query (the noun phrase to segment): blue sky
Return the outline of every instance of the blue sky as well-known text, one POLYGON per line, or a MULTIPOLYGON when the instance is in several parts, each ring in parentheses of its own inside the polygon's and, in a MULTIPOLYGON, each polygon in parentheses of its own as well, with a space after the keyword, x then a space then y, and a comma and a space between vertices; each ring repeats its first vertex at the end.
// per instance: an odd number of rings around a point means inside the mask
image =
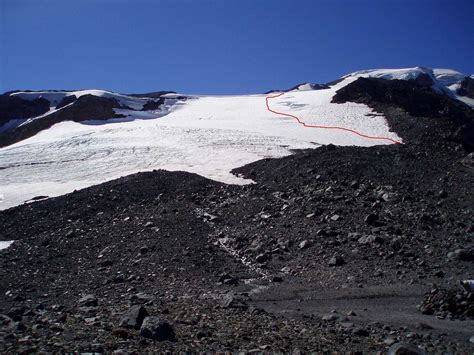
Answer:
POLYGON ((213 94, 256 93, 272 89, 287 88, 301 82, 327 82, 350 72, 363 69, 422 66, 451 68, 470 74, 474 72, 474 1, 467 0, 234 0, 0 0, 0 91, 19 89, 59 89, 100 88, 126 93, 171 90, 187 93, 213 94))

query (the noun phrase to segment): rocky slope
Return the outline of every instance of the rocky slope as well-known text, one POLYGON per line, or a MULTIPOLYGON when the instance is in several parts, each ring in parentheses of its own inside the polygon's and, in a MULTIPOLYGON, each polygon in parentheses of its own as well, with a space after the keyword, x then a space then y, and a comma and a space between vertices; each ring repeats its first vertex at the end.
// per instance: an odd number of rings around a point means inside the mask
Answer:
POLYGON ((474 203, 474 156, 471 150, 472 109, 438 94, 427 93, 421 83, 359 78, 349 90, 340 90, 333 100, 364 102, 385 115, 391 128, 402 138, 405 144, 367 147, 338 147, 329 145, 313 150, 299 151, 287 158, 261 160, 233 171, 257 182, 246 186, 225 185, 190 173, 158 171, 133 175, 59 197, 20 206, 0 212, 1 240, 15 240, 12 246, 0 252, 0 348, 2 352, 54 351, 137 352, 170 350, 315 351, 376 351, 408 349, 419 352, 473 352, 473 297, 459 286, 459 280, 472 278, 474 255, 472 214, 474 203))

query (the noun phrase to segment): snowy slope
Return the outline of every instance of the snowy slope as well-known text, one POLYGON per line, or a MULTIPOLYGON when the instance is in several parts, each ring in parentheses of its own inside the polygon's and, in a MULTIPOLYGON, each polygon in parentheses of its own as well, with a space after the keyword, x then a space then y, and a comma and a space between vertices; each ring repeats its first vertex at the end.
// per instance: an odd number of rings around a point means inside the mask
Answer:
MULTIPOLYGON (((370 140, 346 131, 304 128, 292 118, 279 116, 266 110, 266 95, 245 96, 191 96, 187 101, 167 108, 169 114, 128 110, 127 114, 136 119, 106 124, 102 121, 76 122, 62 122, 30 138, 0 150, 0 193, 3 197, 2 209, 19 204, 38 195, 55 196, 136 172, 157 169, 182 170, 200 174, 206 177, 228 183, 250 183, 230 173, 232 169, 263 158, 290 155, 292 149, 313 148, 323 144, 351 145, 366 146, 391 143, 383 140, 370 140)), ((365 105, 352 103, 334 104, 330 102, 337 89, 351 82, 356 78, 347 78, 329 89, 322 90, 290 92, 269 101, 272 109, 296 115, 309 124, 316 124, 347 127, 372 136, 383 136, 398 140, 397 135, 390 131, 383 116, 378 115, 365 105)), ((57 102, 56 92, 47 98, 57 102)), ((25 97, 34 97, 34 93, 20 93, 25 97)), ((50 94, 42 93, 43 97, 50 94)))
POLYGON ((39 195, 56 196, 136 172, 156 169, 181 170, 200 174, 206 177, 228 183, 242 184, 252 182, 230 174, 232 169, 263 158, 288 156, 293 149, 313 148, 325 144, 368 146, 379 144, 390 144, 401 139, 389 129, 384 117, 362 104, 349 103, 335 104, 330 102, 336 91, 361 77, 407 80, 413 80, 424 74, 431 78, 433 90, 445 93, 474 106, 474 100, 457 95, 457 91, 466 76, 453 70, 417 67, 405 69, 384 69, 360 71, 346 75, 336 84, 326 89, 326 85, 302 84, 281 95, 215 96, 186 96, 186 100, 178 100, 178 94, 167 94, 165 103, 155 110, 141 111, 150 98, 129 96, 101 90, 22 92, 12 94, 28 100, 41 97, 50 101, 50 111, 40 116, 26 120, 19 118, 6 123, 9 129, 47 116, 57 110, 56 106, 64 97, 72 95, 78 97, 88 94, 116 99, 123 108, 115 108, 114 112, 126 117, 107 120, 74 122, 67 120, 16 144, 0 149, 0 210, 14 206, 39 195), (345 127, 346 131, 338 129, 308 128, 302 125, 345 127), (346 130, 353 130, 363 135, 388 139, 368 139, 346 130), (274 112, 285 113, 296 117, 282 116, 274 112))

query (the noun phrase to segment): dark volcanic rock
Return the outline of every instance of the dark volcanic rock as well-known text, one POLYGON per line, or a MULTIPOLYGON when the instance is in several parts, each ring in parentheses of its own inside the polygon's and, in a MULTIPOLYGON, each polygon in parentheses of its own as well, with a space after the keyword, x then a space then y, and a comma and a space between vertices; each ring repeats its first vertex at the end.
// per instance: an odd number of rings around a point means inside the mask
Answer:
POLYGON ((98 306, 98 302, 97 298, 93 295, 92 294, 88 294, 80 299, 79 300, 77 303, 78 307, 94 307, 98 306))
POLYGON ((56 109, 62 108, 63 107, 76 101, 77 97, 74 95, 68 95, 70 96, 66 96, 57 104, 56 109))
MULTIPOLYGON (((460 143, 469 151, 474 151, 474 111, 463 103, 452 99, 447 95, 434 92, 431 88, 414 81, 400 80, 387 80, 375 78, 358 78, 357 80, 338 90, 331 102, 342 103, 347 101, 364 103, 373 108, 381 108, 385 105, 402 108, 411 116, 437 118, 444 117, 449 123, 438 120, 434 122, 436 126, 435 130, 440 132, 440 136, 447 138, 460 143)), ((414 129, 409 133, 418 140, 414 129)), ((398 123, 391 128, 397 128, 398 123)))
POLYGON ((439 288, 435 288, 426 294, 422 302, 418 307, 421 312, 425 314, 435 314, 441 318, 444 318, 448 317, 452 319, 465 319, 467 318, 474 319, 474 294, 465 290, 458 288, 445 289, 439 288))
POLYGON ((220 275, 218 281, 224 284, 230 285, 234 285, 238 284, 238 279, 232 276, 228 273, 224 273, 220 275))
POLYGON ((469 353, 473 347, 465 330, 472 301, 462 289, 452 293, 440 291, 423 300, 426 285, 442 282, 447 291, 471 276, 471 264, 458 249, 472 251, 474 194, 473 159, 450 134, 460 127, 449 113, 442 113, 435 119, 428 114, 415 118, 392 102, 381 104, 370 99, 377 112, 384 113, 391 128, 403 138, 405 144, 367 147, 346 147, 326 146, 313 150, 300 151, 282 159, 265 159, 234 170, 238 174, 252 178, 257 184, 243 186, 227 185, 182 172, 155 171, 129 176, 62 196, 0 211, 1 239, 16 242, 0 253, 0 314, 19 306, 27 308, 21 316, 22 330, 14 329, 16 322, 6 315, 0 318, 0 353, 20 353, 28 342, 39 352, 82 352, 92 349, 91 343, 109 354, 118 349, 126 353, 204 350, 211 351, 258 348, 281 352, 303 351, 379 352, 398 341, 411 339, 429 352, 469 353), (177 342, 154 342, 152 329, 148 329, 150 338, 139 337, 136 330, 117 327, 127 301, 132 305, 146 304, 148 314, 163 315, 174 320, 177 342), (457 322, 442 321, 444 326, 431 329, 416 327, 428 317, 415 310, 419 301, 438 318, 466 320, 457 322), (101 301, 95 306, 77 309, 77 295, 91 291, 101 301), (349 262, 341 267, 330 267, 327 262, 335 255, 341 255, 349 262), (377 214, 376 223, 365 223, 364 217, 377 214), (400 328, 400 315, 410 324, 400 328), (311 247, 300 249, 301 241, 308 241, 311 247), (277 282, 281 273, 285 274, 285 283, 277 282), (382 320, 385 325, 368 323, 382 320), (330 216, 342 216, 335 221, 330 216))
POLYGON ((466 96, 474 99, 474 79, 470 77, 466 77, 461 83, 461 85, 457 92, 459 96, 466 96))
POLYGON ((140 305, 135 305, 137 306, 133 306, 126 312, 123 315, 120 322, 120 327, 138 329, 140 328, 144 319, 148 316, 148 312, 147 311, 144 307, 140 305))
POLYGON ((329 266, 340 266, 345 264, 345 263, 344 259, 340 256, 335 256, 331 258, 328 263, 329 266))
POLYGON ((415 345, 406 343, 394 343, 388 350, 387 355, 424 355, 425 353, 424 351, 415 345))
POLYGON ((154 316, 149 316, 144 319, 140 329, 140 335, 144 337, 159 341, 164 341, 166 340, 171 341, 175 341, 176 339, 173 327, 167 322, 158 317, 154 316))
POLYGON ((369 336, 369 332, 365 329, 361 328, 354 328, 351 333, 357 336, 362 336, 366 337, 369 336))
POLYGON ((142 110, 145 111, 151 110, 155 110, 159 109, 161 105, 165 102, 165 98, 162 97, 157 100, 153 100, 147 101, 144 105, 142 110))
POLYGON ((349 84, 338 90, 332 101, 338 103, 350 101, 355 102, 365 103, 369 105, 375 102, 382 103, 388 103, 404 108, 410 115, 417 116, 439 117, 450 112, 462 112, 464 104, 455 102, 444 95, 433 92, 429 86, 423 85, 413 81, 399 80, 389 80, 374 78, 358 78, 357 80, 349 84))
POLYGON ((222 296, 221 301, 221 306, 225 308, 236 308, 245 309, 249 307, 244 299, 244 298, 231 292, 228 293, 222 296))
POLYGON ((378 220, 378 215, 373 213, 372 213, 368 215, 367 215, 364 220, 367 224, 371 225, 375 225, 378 220))
POLYGON ((50 104, 46 99, 40 98, 32 100, 26 100, 14 95, 4 94, 0 96, 0 127, 12 119, 24 119, 41 115, 45 113, 49 110, 50 104))
MULTIPOLYGON (((30 137, 45 129, 46 129, 57 123, 64 121, 74 121, 78 122, 86 120, 103 120, 125 116, 116 114, 113 109, 121 107, 117 100, 113 98, 100 97, 88 94, 80 97, 71 105, 63 108, 39 120, 35 120, 26 125, 19 127, 12 132, 0 133, 0 147, 6 146, 30 137)), ((49 110, 49 102, 48 107, 49 110)))
POLYGON ((141 292, 130 296, 130 304, 133 305, 149 304, 153 303, 154 299, 153 297, 147 294, 141 292))
POLYGON ((473 261, 474 259, 474 253, 472 250, 464 249, 456 249, 455 251, 448 253, 448 258, 450 259, 466 261, 473 261))

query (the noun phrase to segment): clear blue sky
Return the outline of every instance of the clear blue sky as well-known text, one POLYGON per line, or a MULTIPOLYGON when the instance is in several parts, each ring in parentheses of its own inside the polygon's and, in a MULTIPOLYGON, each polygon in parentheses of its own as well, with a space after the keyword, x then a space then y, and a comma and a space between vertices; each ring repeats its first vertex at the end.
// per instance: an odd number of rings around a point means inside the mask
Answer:
POLYGON ((423 66, 451 68, 470 74, 474 72, 474 1, 466 0, 212 0, 0 0, 0 91, 19 89, 56 89, 101 88, 121 92, 144 92, 162 90, 207 94, 254 93, 291 86, 306 81, 324 83, 353 71, 370 68, 423 66))

